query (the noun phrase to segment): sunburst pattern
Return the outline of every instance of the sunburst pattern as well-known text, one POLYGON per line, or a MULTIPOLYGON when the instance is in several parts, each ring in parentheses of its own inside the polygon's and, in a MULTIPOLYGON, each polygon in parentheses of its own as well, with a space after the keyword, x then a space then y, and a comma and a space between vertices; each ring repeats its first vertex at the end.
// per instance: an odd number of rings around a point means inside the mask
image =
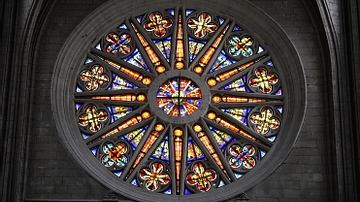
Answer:
POLYGON ((74 102, 79 133, 88 149, 118 180, 148 191, 166 194, 183 195, 210 192, 216 188, 230 184, 260 164, 262 159, 272 148, 281 124, 284 106, 284 92, 281 87, 281 79, 268 51, 265 46, 260 46, 258 41, 243 30, 234 21, 202 11, 181 9, 180 10, 151 11, 139 17, 127 19, 117 28, 105 34, 90 50, 84 65, 78 73, 77 83, 74 87, 74 102))

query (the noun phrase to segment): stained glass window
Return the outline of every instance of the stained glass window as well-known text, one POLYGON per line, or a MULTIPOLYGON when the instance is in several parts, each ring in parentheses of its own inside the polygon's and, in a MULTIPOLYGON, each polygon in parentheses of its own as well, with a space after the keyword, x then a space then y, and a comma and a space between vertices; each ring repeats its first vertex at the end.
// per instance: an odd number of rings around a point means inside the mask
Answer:
POLYGON ((278 75, 278 70, 271 60, 271 54, 254 37, 248 34, 235 22, 204 12, 192 10, 166 10, 152 12, 139 16, 137 20, 127 19, 121 26, 106 34, 90 51, 79 74, 77 83, 74 87, 75 106, 81 105, 77 110, 78 127, 90 152, 111 172, 125 182, 152 192, 181 195, 208 192, 220 186, 226 186, 252 170, 270 151, 281 125, 283 111, 278 109, 284 105, 284 96, 281 92, 281 80, 278 75), (202 97, 207 96, 206 103, 202 97), (134 179, 140 183, 132 183, 134 179))
POLYGON ((76 129, 72 132, 80 145, 91 155, 89 161, 100 166, 100 171, 104 170, 107 179, 115 180, 120 183, 111 186, 127 187, 161 196, 173 195, 177 197, 193 196, 202 193, 212 193, 236 183, 268 161, 279 140, 285 136, 282 132, 287 117, 289 96, 282 67, 273 56, 272 51, 260 38, 250 32, 239 22, 231 18, 199 9, 189 9, 182 7, 151 11, 123 19, 95 40, 87 50, 75 73, 76 79, 71 84, 72 123, 76 129))

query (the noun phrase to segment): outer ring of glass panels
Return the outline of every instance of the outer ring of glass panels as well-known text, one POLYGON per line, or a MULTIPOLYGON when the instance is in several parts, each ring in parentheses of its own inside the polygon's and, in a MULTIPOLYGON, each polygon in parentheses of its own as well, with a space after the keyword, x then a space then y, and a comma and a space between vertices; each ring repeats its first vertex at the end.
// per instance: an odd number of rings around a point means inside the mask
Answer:
MULTIPOLYGON (((194 2, 189 0, 175 1, 165 1, 155 0, 150 2, 141 0, 136 2, 126 0, 122 1, 110 0, 87 17, 73 32, 64 45, 58 57, 54 70, 51 95, 54 116, 59 134, 75 161, 92 176, 107 187, 125 196, 138 201, 169 201, 173 200, 184 201, 223 201, 249 189, 262 181, 276 169, 288 155, 296 139, 303 122, 306 103, 306 92, 303 68, 295 48, 281 28, 265 14, 247 1, 236 0, 232 1, 210 2, 203 0, 194 2), (90 149, 83 144, 83 140, 76 132, 78 128, 74 119, 75 110, 73 96, 77 73, 85 58, 89 47, 107 32, 130 15, 134 16, 153 11, 179 7, 179 6, 207 11, 214 14, 222 15, 235 20, 246 30, 262 43, 266 43, 270 50, 274 63, 279 64, 282 81, 283 89, 287 94, 285 98, 283 127, 279 133, 278 140, 262 162, 250 172, 245 175, 238 180, 224 187, 218 188, 210 192, 190 195, 169 195, 154 193, 134 187, 127 183, 119 182, 114 175, 107 170, 94 158, 90 152, 84 152, 90 149), (158 5, 165 5, 164 7, 158 5)), ((199 110, 199 116, 203 114, 205 110, 199 110)), ((197 82, 199 86, 204 85, 197 82)), ((154 87, 153 91, 158 90, 154 87)))

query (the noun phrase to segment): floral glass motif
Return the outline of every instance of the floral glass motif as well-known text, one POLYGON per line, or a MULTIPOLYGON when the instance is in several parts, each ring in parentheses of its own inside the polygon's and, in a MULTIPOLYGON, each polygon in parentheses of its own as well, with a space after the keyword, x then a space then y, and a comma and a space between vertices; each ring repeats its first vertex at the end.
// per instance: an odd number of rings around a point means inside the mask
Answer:
POLYGON ((261 92, 266 93, 271 93, 273 88, 273 85, 277 83, 278 81, 279 80, 277 75, 273 73, 268 74, 268 72, 265 68, 261 67, 257 69, 256 68, 255 73, 256 77, 254 77, 249 80, 249 84, 253 87, 258 87, 261 92))
POLYGON ((272 109, 270 108, 265 108, 261 110, 261 113, 252 113, 250 116, 250 122, 256 125, 256 131, 259 133, 264 135, 268 133, 270 129, 275 129, 279 128, 280 124, 280 120, 277 118, 273 117, 274 113, 272 109))
POLYGON ((249 56, 253 55, 254 52, 251 46, 253 44, 253 40, 252 38, 248 36, 244 36, 241 38, 237 36, 230 36, 229 38, 229 42, 230 46, 229 49, 229 53, 234 56, 239 56, 240 54, 245 57, 249 57, 249 56))
POLYGON ((170 180, 170 175, 165 172, 164 170, 164 166, 160 163, 156 163, 158 162, 151 164, 150 167, 141 169, 139 172, 139 178, 144 181, 144 185, 143 186, 147 189, 151 191, 155 191, 159 189, 161 186, 169 184, 170 180))
POLYGON ((116 53, 122 54, 126 54, 130 53, 131 49, 131 48, 129 44, 131 40, 131 38, 130 34, 126 33, 121 35, 111 33, 106 36, 106 40, 109 44, 106 48, 106 52, 112 54, 118 54, 116 53))
POLYGON ((136 189, 143 189, 153 193, 170 194, 176 196, 196 194, 202 192, 210 192, 219 187, 226 186, 238 180, 258 164, 272 148, 276 141, 284 110, 284 97, 287 92, 282 89, 276 64, 268 61, 273 61, 267 47, 261 44, 262 52, 255 52, 260 46, 253 37, 238 27, 242 27, 232 20, 222 16, 213 15, 201 10, 178 10, 143 13, 149 18, 129 18, 120 23, 120 27, 113 26, 122 32, 106 32, 100 41, 95 41, 78 73, 73 95, 76 108, 75 120, 79 130, 79 136, 91 153, 119 182, 119 186, 129 185, 136 189))
POLYGON ((108 113, 104 110, 98 110, 96 106, 92 105, 90 105, 85 108, 85 113, 81 114, 78 118, 78 124, 81 126, 89 127, 88 128, 91 132, 95 132, 99 131, 102 127, 102 122, 106 121, 108 118, 108 113))
POLYGON ((205 165, 202 163, 195 163, 192 167, 192 172, 187 175, 186 180, 187 184, 191 186, 196 186, 196 187, 199 191, 204 192, 208 191, 213 187, 212 182, 216 180, 217 176, 217 174, 215 170, 211 169, 206 169, 205 165))
POLYGON ((199 15, 198 18, 190 18, 188 21, 188 26, 193 29, 193 33, 196 37, 200 38, 204 38, 207 34, 208 33, 212 33, 216 31, 217 29, 217 25, 213 23, 212 22, 212 16, 206 13, 203 13, 199 15))
POLYGON ((160 109, 161 109, 167 114, 171 116, 180 117, 188 116, 192 114, 199 108, 202 101, 202 94, 199 87, 195 83, 189 79, 181 77, 180 78, 176 77, 177 78, 172 78, 161 85, 158 91, 157 96, 157 103, 160 109))
POLYGON ((127 164, 128 160, 128 158, 126 154, 128 153, 128 148, 126 144, 122 142, 120 142, 114 145, 113 143, 109 142, 108 142, 103 145, 102 149, 104 153, 104 154, 101 159, 102 164, 106 167, 116 166, 119 167, 123 167, 127 164))
POLYGON ((231 157, 229 159, 229 163, 232 168, 239 168, 242 166, 247 169, 251 169, 254 167, 255 167, 256 162, 254 156, 256 152, 256 149, 251 145, 245 145, 242 147, 236 143, 229 148, 229 152, 231 155, 231 157))
POLYGON ((144 24, 144 26, 145 30, 150 31, 152 31, 156 36, 161 37, 166 35, 166 28, 170 28, 172 25, 172 21, 168 18, 164 18, 163 20, 163 16, 159 13, 151 13, 149 16, 149 18, 150 22, 144 24))
POLYGON ((93 65, 91 68, 91 70, 83 70, 80 74, 80 79, 85 82, 85 88, 90 91, 93 91, 98 89, 99 87, 99 85, 106 85, 109 81, 110 80, 108 75, 104 74, 104 69, 102 66, 98 65, 93 65))

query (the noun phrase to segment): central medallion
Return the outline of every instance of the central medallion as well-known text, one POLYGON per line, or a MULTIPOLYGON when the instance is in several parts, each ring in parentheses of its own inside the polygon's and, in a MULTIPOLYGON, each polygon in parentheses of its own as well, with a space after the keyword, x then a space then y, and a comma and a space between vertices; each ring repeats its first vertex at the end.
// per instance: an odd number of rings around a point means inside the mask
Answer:
POLYGON ((148 95, 147 97, 151 111, 164 121, 172 123, 186 123, 193 122, 197 120, 206 113, 209 103, 211 95, 210 94, 210 89, 200 76, 192 72, 185 70, 169 70, 160 75, 157 76, 149 87, 148 95))
POLYGON ((157 104, 159 108, 169 116, 178 117, 186 117, 191 115, 198 110, 202 102, 202 94, 200 89, 197 84, 190 79, 183 77, 173 77, 164 82, 159 88, 157 92, 156 99, 157 104))

